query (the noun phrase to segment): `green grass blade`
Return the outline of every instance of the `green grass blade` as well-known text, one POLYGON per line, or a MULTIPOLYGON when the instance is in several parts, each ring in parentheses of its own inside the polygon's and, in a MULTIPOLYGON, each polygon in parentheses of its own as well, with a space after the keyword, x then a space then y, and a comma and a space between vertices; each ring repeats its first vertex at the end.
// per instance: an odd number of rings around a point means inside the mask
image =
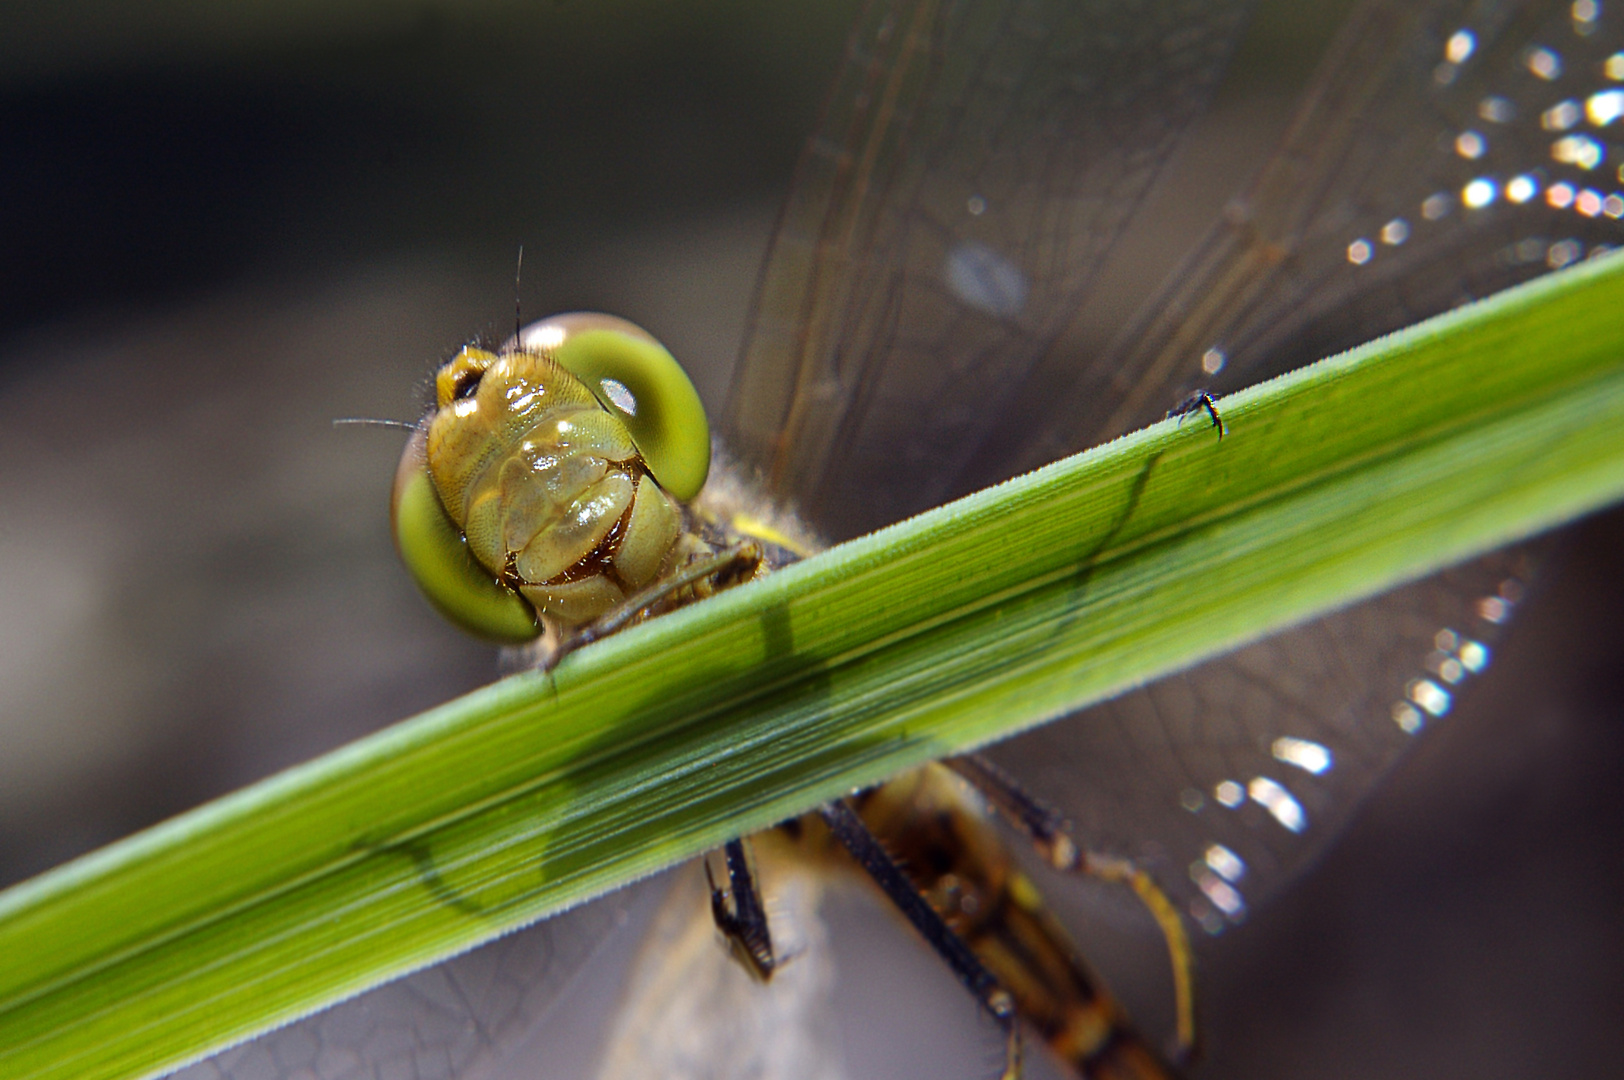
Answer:
POLYGON ((1220 443, 1204 422, 1165 423, 834 550, 755 585, 659 619, 571 657, 552 678, 529 674, 508 679, 0 894, 0 1076, 86 1079, 139 1076, 179 1063, 914 764, 991 741, 1322 611, 1579 515, 1624 496, 1624 260, 1594 261, 1224 401, 1231 436, 1220 443))

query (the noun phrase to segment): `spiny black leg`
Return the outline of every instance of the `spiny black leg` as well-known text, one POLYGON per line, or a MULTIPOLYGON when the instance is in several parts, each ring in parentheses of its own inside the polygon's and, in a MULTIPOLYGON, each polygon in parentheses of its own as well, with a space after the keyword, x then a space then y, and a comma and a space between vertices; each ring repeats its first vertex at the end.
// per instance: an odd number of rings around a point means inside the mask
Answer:
POLYGON ((1084 859, 1082 853, 1070 836, 1068 824, 1062 816, 1024 790, 1015 779, 990 760, 980 755, 966 755, 941 762, 976 788, 998 812, 1028 836, 1045 860, 1057 869, 1069 872, 1083 869, 1084 859))
POLYGON ((718 887, 707 858, 705 869, 711 892, 711 908, 715 924, 732 945, 735 952, 753 973, 764 982, 770 979, 779 964, 772 943, 767 916, 750 869, 742 840, 734 839, 723 846, 729 881, 727 889, 718 887))
POLYGON ((1167 895, 1149 874, 1125 858, 1084 852, 1069 835, 1069 826, 1062 816, 1023 789, 1015 779, 991 761, 977 754, 947 759, 943 763, 976 788, 999 813, 1028 836, 1045 860, 1062 871, 1083 873, 1107 882, 1124 884, 1131 888, 1157 923, 1169 951, 1172 968, 1177 1019, 1178 1057, 1188 1060, 1196 1054, 1198 1045, 1194 983, 1194 961, 1182 917, 1167 895))
POLYGON ((1020 1075, 1020 1040, 1013 999, 984 964, 925 899, 860 818, 843 800, 821 806, 818 812, 838 840, 945 962, 1006 1034, 1008 1042, 1006 1080, 1020 1075))
POLYGON ((1217 428, 1220 441, 1227 433, 1227 428, 1218 409, 1215 396, 1203 388, 1193 392, 1168 411, 1167 418, 1178 418, 1180 425, 1185 417, 1199 411, 1206 411, 1211 419, 1213 427, 1217 428))

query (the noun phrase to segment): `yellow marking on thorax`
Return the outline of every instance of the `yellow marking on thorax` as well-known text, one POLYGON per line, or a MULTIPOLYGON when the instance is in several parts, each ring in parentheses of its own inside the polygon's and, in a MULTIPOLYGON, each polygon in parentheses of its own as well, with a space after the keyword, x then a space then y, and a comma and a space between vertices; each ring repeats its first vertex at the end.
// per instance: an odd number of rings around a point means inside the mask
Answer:
POLYGON ((733 514, 727 522, 728 527, 743 537, 768 543, 788 551, 800 558, 807 558, 816 553, 814 549, 770 525, 765 521, 751 514, 742 512, 733 514))

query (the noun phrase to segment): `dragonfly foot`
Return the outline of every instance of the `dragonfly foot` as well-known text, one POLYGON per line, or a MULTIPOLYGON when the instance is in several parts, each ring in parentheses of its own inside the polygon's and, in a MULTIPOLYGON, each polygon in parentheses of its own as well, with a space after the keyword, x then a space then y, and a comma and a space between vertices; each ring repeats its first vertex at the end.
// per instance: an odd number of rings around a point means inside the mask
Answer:
POLYGON ((1227 427, 1217 406, 1216 399, 1209 391, 1203 389, 1194 391, 1167 412, 1166 418, 1177 418, 1181 426, 1185 417, 1204 410, 1209 416, 1213 427, 1217 429, 1220 442, 1227 433, 1227 427))

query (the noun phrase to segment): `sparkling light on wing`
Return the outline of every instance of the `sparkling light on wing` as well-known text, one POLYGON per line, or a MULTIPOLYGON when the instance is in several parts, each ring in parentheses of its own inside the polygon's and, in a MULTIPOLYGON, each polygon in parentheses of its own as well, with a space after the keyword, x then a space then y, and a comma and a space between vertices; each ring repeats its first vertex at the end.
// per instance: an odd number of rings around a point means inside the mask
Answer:
MULTIPOLYGON (((1624 20, 1595 4, 1365 0, 1329 46, 1274 154, 1155 287, 1123 290, 1156 217, 1195 204, 1211 177, 1157 168, 1200 128, 1201 104, 1229 47, 1230 10, 1194 19, 1176 5, 1165 9, 1186 35, 1164 55, 1126 46, 1088 71, 1107 70, 1131 56, 1143 66, 1131 79, 1049 78, 1106 37, 1073 46, 1066 35, 1116 25, 1117 5, 1087 5, 1086 23, 1023 8, 994 45, 984 23, 941 21, 927 4, 863 26, 824 129, 809 151, 767 268, 725 430, 817 527, 836 537, 878 525, 1157 419, 1195 385, 1226 393, 1624 241, 1623 149, 1614 144, 1624 20), (906 85, 882 108, 871 107, 897 71, 943 70, 906 85), (1174 104, 1169 122, 1141 115, 1148 103, 1174 104), (888 157, 907 145, 912 165, 888 157)), ((1417 731, 1447 714, 1530 574, 1530 557, 1510 552, 1399 591, 1079 715, 995 751, 1078 824, 1081 839, 1146 861, 1209 930, 1234 922, 1320 851, 1417 731)))

